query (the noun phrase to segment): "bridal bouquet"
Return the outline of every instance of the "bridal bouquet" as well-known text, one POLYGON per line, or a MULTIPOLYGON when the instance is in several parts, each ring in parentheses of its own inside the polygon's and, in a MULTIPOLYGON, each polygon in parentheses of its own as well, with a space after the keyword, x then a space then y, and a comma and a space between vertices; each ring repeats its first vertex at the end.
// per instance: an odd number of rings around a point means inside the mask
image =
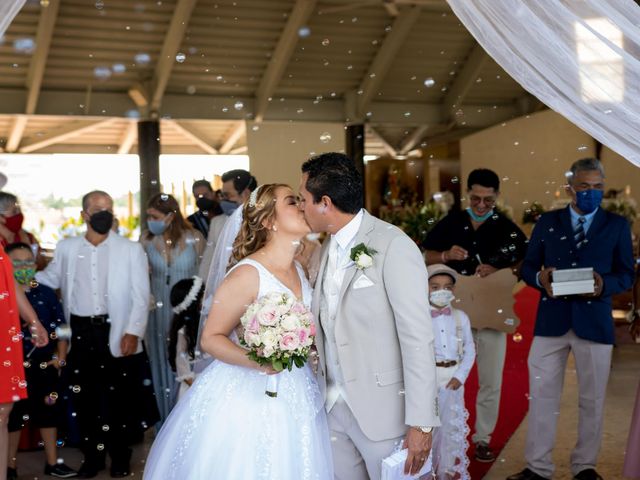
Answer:
MULTIPOLYGON (((315 327, 311 313, 304 304, 287 293, 274 293, 265 295, 249 306, 241 318, 241 323, 245 331, 240 339, 240 344, 249 349, 248 356, 261 365, 269 365, 279 373, 285 369, 291 371, 293 367, 303 367, 308 358, 315 335, 315 327)), ((272 375, 268 377, 266 394, 273 397, 277 396, 277 375, 272 375)))

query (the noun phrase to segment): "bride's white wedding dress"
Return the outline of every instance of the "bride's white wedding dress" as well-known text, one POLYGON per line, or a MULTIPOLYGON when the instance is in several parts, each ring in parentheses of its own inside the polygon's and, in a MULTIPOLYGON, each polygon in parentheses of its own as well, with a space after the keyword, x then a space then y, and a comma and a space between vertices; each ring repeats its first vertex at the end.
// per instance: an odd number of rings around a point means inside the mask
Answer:
MULTIPOLYGON (((333 479, 333 471, 330 440, 322 399, 314 376, 309 365, 280 373, 277 398, 265 396, 266 376, 255 370, 228 364, 216 360, 205 369, 174 408, 152 445, 144 473, 145 480, 244 480, 265 479, 272 480, 333 479)), ((258 262, 246 258, 237 265, 251 265, 257 269, 260 278, 258 298, 273 291, 294 294, 258 262)), ((303 302, 309 307, 312 295, 312 290, 301 268, 297 265, 303 288, 303 302)))

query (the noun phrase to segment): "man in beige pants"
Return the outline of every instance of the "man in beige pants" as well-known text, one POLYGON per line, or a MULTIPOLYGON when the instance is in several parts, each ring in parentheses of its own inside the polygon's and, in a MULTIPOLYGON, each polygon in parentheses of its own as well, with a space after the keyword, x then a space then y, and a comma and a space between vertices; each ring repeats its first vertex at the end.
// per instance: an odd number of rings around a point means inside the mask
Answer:
POLYGON ((370 215, 362 207, 362 179, 351 160, 339 153, 327 153, 311 159, 302 166, 303 177, 300 188, 301 208, 313 231, 326 231, 331 234, 323 246, 312 306, 314 316, 320 320, 316 341, 319 356, 318 383, 324 395, 332 441, 335 477, 339 480, 380 480, 383 459, 393 453, 396 444, 403 440, 408 449, 405 472, 418 473, 424 464, 431 448, 431 429, 439 425, 436 402, 437 388, 433 337, 428 299, 427 271, 418 248, 401 230, 370 215))
POLYGON ((625 218, 599 208, 604 188, 604 171, 598 159, 583 159, 572 164, 567 191, 572 200, 569 207, 544 213, 535 226, 522 267, 522 276, 527 283, 540 289, 542 294, 537 315, 533 342, 529 356, 530 403, 525 454, 527 467, 507 480, 549 480, 554 472, 552 457, 567 359, 570 352, 574 355, 579 388, 579 408, 578 439, 571 456, 571 471, 575 480, 603 480, 595 470, 602 434, 604 403, 611 361, 612 345, 615 341, 611 296, 632 287, 634 275, 634 263, 629 225, 625 218), (589 268, 593 269, 594 293, 555 296, 551 285, 554 269, 589 268))

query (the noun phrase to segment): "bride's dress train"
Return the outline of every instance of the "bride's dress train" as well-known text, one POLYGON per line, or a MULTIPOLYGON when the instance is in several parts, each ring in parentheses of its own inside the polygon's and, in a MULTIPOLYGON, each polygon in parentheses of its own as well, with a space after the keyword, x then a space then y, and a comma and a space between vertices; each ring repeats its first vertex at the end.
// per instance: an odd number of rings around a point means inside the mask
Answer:
MULTIPOLYGON (((147 460, 143 479, 190 480, 250 480, 257 479, 274 480, 333 479, 331 448, 323 402, 315 378, 308 365, 278 374, 278 394, 275 398, 265 395, 266 375, 254 370, 214 361, 199 377, 173 410, 156 438, 147 460)), ((258 297, 274 291, 292 293, 257 262, 246 259, 240 263, 253 265, 260 273, 260 289, 258 297)), ((298 265, 303 285, 303 300, 308 307, 311 297, 311 288, 298 265)))

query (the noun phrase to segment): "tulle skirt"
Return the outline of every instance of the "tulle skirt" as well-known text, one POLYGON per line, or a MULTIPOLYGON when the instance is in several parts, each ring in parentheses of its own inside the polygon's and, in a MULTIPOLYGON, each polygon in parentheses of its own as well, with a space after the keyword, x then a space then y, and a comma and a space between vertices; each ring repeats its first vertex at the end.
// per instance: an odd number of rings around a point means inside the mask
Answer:
POLYGON ((276 398, 265 395, 267 377, 258 371, 214 361, 202 373, 173 410, 153 443, 144 473, 144 479, 151 480, 235 480, 267 479, 272 480, 333 480, 333 473, 330 439, 323 404, 316 381, 308 366, 278 375, 278 393, 276 398))

